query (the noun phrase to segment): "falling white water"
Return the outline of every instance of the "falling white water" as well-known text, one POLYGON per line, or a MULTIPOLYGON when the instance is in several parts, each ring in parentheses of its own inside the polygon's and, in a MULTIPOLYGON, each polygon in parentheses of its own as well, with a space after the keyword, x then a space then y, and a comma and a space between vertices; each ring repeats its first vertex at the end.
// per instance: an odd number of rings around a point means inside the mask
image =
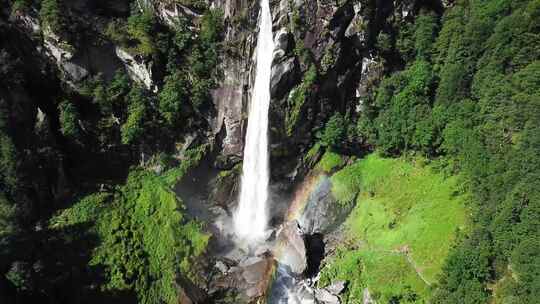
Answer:
POLYGON ((268 0, 261 0, 261 13, 256 55, 257 59, 255 82, 249 109, 248 125, 244 151, 243 170, 239 205, 234 215, 234 226, 236 235, 240 240, 250 243, 264 240, 268 222, 268 209, 267 205, 268 197, 269 171, 268 140, 268 112, 270 100, 270 89, 271 69, 274 47, 271 15, 268 0))

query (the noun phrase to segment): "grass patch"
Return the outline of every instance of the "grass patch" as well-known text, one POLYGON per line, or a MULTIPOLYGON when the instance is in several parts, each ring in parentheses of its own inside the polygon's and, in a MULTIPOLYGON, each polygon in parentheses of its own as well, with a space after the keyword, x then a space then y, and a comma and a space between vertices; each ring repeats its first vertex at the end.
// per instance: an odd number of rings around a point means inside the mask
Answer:
POLYGON ((356 197, 361 189, 361 176, 360 172, 362 167, 362 162, 357 162, 353 164, 344 168, 336 173, 331 177, 332 187, 332 192, 340 204, 347 204, 353 202, 356 197))
POLYGON ((359 249, 348 255, 337 256, 322 272, 327 282, 346 277, 339 274, 357 271, 363 272, 360 279, 350 283, 353 294, 355 289, 368 287, 373 295, 384 302, 399 298, 404 303, 421 302, 428 298, 430 284, 435 283, 455 237, 456 230, 464 228, 466 219, 464 203, 467 195, 459 194, 460 185, 456 176, 445 178, 443 174, 435 172, 420 160, 410 161, 403 159, 387 159, 373 154, 337 172, 332 178, 334 195, 341 201, 346 201, 357 196, 357 204, 346 223, 348 239, 353 243, 362 244, 359 249), (356 255, 361 262, 362 268, 348 269, 352 264, 345 260, 352 255, 356 255), (332 270, 337 267, 346 269, 338 271, 332 270))

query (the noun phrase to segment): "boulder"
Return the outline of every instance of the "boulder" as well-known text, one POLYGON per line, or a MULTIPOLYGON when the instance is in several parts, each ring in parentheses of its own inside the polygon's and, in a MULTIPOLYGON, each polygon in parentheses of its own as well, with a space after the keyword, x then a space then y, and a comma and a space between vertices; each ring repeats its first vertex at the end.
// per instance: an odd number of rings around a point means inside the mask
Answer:
POLYGON ((246 260, 237 266, 230 268, 227 274, 220 277, 212 282, 211 291, 225 290, 234 289, 239 291, 241 295, 243 295, 247 302, 251 302, 266 295, 268 287, 272 278, 274 263, 271 257, 267 256, 261 257, 253 257, 246 260))
POLYGON ((306 270, 308 265, 306 245, 304 239, 303 234, 299 226, 297 221, 292 221, 285 224, 277 234, 277 240, 276 249, 274 249, 274 256, 278 262, 288 268, 289 272, 295 275, 302 275, 306 270))

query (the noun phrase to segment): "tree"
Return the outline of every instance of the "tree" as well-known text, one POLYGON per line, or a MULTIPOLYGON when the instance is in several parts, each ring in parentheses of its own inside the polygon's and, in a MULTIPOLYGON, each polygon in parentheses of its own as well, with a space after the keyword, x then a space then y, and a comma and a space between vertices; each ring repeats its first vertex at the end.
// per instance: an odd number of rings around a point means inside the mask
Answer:
POLYGON ((414 35, 415 43, 416 54, 416 58, 419 59, 427 60, 431 58, 432 48, 435 39, 435 35, 437 31, 437 20, 433 13, 425 12, 416 18, 415 23, 415 31, 414 35))
POLYGON ((344 119, 340 113, 335 113, 329 120, 326 124, 324 129, 320 137, 322 145, 327 147, 331 149, 336 148, 343 142, 345 134, 346 128, 344 119))

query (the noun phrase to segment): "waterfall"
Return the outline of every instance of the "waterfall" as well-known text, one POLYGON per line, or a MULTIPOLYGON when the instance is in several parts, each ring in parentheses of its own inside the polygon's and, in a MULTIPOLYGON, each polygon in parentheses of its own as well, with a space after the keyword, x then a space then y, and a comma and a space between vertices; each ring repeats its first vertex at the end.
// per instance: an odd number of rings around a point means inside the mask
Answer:
POLYGON ((268 222, 268 209, 267 205, 268 197, 269 171, 268 138, 268 114, 270 99, 270 84, 274 45, 272 29, 272 20, 268 0, 261 0, 261 11, 256 56, 257 63, 254 87, 250 104, 247 131, 244 151, 243 170, 241 184, 239 205, 234 215, 234 226, 236 235, 240 240, 250 243, 264 240, 268 222))

